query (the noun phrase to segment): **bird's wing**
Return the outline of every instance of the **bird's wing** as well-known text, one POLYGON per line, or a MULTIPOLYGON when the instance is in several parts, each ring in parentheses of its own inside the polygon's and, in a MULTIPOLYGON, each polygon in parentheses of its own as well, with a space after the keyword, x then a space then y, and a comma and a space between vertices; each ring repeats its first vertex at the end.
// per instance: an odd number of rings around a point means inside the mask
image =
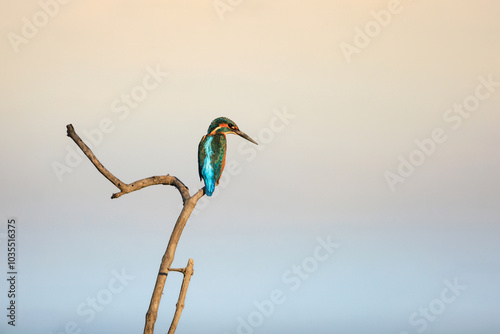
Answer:
POLYGON ((218 134, 220 135, 215 135, 212 141, 212 149, 214 153, 214 157, 213 160, 215 164, 214 173, 215 183, 218 184, 222 174, 225 165, 226 151, 226 139, 224 134, 218 134))
POLYGON ((203 146, 203 143, 206 136, 203 136, 199 144, 198 149, 198 168, 200 180, 202 180, 202 174, 201 172, 203 167, 203 163, 205 159, 206 155, 206 153, 203 146))

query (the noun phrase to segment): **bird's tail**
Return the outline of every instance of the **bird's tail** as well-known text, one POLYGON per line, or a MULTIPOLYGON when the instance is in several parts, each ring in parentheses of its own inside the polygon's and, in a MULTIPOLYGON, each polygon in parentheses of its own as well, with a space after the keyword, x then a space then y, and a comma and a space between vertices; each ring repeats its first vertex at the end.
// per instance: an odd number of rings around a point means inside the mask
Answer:
POLYGON ((208 179, 209 180, 204 180, 205 182, 205 194, 208 196, 212 196, 213 193, 215 189, 215 184, 212 180, 208 179))

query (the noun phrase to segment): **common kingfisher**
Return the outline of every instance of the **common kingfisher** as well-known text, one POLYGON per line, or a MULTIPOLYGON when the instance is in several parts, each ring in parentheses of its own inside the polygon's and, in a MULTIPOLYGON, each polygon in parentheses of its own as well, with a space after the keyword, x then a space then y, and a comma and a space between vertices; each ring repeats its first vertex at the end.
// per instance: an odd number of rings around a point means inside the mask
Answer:
POLYGON ((205 192, 207 196, 211 196, 214 192, 215 186, 219 184, 220 178, 225 165, 226 151, 226 134, 236 134, 244 138, 257 145, 258 143, 241 131, 235 123, 226 117, 219 117, 212 121, 209 127, 206 135, 202 137, 198 147, 198 163, 200 180, 203 179, 205 184, 205 192))

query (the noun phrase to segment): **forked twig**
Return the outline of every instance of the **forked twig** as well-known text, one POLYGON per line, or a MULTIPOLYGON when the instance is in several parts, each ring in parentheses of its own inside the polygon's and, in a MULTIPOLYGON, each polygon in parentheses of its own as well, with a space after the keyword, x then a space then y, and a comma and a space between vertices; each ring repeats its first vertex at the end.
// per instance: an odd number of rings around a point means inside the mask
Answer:
POLYGON ((188 288, 191 277, 193 274, 193 266, 194 262, 193 259, 189 259, 186 268, 180 270, 183 270, 184 277, 179 295, 178 301, 176 305, 176 310, 171 325, 167 334, 171 334, 175 333, 176 328, 180 318, 182 311, 184 307, 184 303, 188 288))

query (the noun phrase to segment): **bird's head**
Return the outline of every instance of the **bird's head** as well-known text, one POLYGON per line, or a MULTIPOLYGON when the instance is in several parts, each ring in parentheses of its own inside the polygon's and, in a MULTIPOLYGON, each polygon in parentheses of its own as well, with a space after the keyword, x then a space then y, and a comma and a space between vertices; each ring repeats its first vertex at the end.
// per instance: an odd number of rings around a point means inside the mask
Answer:
POLYGON ((237 125, 231 120, 225 117, 220 117, 212 121, 208 129, 207 135, 222 134, 236 134, 240 136, 257 145, 259 144, 239 129, 237 125))

